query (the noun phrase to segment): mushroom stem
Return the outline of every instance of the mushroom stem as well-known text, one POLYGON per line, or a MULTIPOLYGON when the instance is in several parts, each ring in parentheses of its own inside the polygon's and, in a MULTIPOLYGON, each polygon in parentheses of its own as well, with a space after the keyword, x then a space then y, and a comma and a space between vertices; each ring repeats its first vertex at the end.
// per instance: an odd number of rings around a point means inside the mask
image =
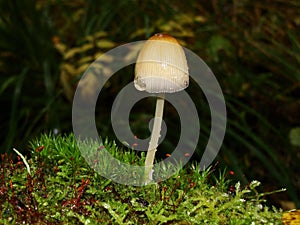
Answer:
POLYGON ((163 117, 164 103, 164 95, 162 94, 157 97, 156 104, 155 116, 154 120, 153 127, 151 134, 151 137, 146 157, 145 164, 145 176, 144 174, 145 184, 149 184, 152 180, 152 176, 153 170, 152 171, 155 154, 156 150, 157 152, 158 141, 160 137, 161 125, 163 117))

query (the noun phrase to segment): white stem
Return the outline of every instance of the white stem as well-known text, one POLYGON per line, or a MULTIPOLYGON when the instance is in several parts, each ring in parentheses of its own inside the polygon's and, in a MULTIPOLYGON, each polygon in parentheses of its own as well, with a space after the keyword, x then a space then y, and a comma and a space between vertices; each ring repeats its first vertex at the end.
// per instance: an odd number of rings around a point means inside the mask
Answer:
POLYGON ((157 98, 156 102, 156 106, 154 122, 149 145, 146 157, 145 164, 145 184, 147 184, 152 181, 152 173, 153 173, 152 169, 156 151, 157 151, 158 141, 160 137, 161 125, 163 117, 164 101, 164 96, 162 95, 157 98))

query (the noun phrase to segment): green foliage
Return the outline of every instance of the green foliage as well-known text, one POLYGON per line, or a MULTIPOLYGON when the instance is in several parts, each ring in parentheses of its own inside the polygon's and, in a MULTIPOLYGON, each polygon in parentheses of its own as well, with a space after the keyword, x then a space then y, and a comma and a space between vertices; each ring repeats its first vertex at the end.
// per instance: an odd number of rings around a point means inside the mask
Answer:
MULTIPOLYGON (((15 163, 7 153, 1 156, 0 181, 0 209, 1 215, 0 220, 1 224, 95 224, 229 224, 282 224, 281 220, 282 212, 274 207, 268 207, 264 198, 268 193, 260 193, 256 188, 261 184, 256 180, 241 188, 239 181, 234 185, 233 181, 228 178, 229 173, 225 171, 216 176, 213 175, 213 168, 200 172, 196 164, 191 164, 166 180, 154 185, 142 186, 126 186, 115 183, 100 176, 92 170, 81 156, 73 135, 64 136, 43 135, 31 143, 31 158, 27 160, 32 172, 29 174, 20 156, 15 163)), ((105 147, 113 156, 118 157, 127 152, 127 162, 131 164, 144 162, 144 157, 138 157, 134 151, 118 149, 115 144, 106 142, 105 147)))

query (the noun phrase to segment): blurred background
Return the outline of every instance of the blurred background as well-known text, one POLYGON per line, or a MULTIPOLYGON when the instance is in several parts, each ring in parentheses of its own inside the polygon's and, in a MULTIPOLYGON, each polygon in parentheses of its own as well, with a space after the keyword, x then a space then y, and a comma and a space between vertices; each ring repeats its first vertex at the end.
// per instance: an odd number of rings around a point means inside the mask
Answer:
MULTIPOLYGON (((215 163, 217 167, 226 167, 234 172, 235 179, 239 180, 245 185, 252 180, 262 181, 264 191, 271 191, 282 188, 287 188, 286 192, 269 196, 272 203, 285 209, 300 207, 300 54, 300 0, 221 0, 203 1, 137 0, 113 1, 91 0, 0 0, 0 101, 1 105, 0 122, 0 152, 8 152, 15 147, 26 153, 28 141, 44 132, 55 134, 72 133, 71 111, 73 95, 78 81, 86 69, 98 56, 115 47, 125 43, 146 39, 156 33, 167 33, 177 38, 181 44, 199 55, 213 71, 224 93, 228 115, 226 136, 221 150, 215 163)), ((110 125, 110 108, 114 99, 120 90, 134 78, 134 66, 128 66, 111 78, 100 95, 101 106, 97 111, 96 120, 102 136, 106 136, 113 140, 114 135, 110 125)), ((191 82, 188 92, 197 106, 201 124, 201 137, 193 160, 200 160, 210 132, 210 112, 205 99, 200 93, 195 84, 191 82)), ((133 108, 130 117, 131 128, 138 137, 147 137, 150 133, 148 129, 148 121, 153 117, 155 100, 150 98, 140 102, 133 108)), ((171 154, 178 140, 176 138, 180 132, 180 121, 175 109, 167 102, 164 117, 168 127, 167 137, 160 148, 158 156, 163 158, 167 154, 171 154)))

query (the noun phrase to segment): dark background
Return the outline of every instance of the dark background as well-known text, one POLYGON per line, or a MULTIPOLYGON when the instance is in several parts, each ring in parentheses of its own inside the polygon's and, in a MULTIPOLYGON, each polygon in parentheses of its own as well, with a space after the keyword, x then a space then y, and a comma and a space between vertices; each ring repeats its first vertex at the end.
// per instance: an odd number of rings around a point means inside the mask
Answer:
MULTIPOLYGON (((264 1, 242 0, 183 1, 153 0, 148 1, 54 0, 0 0, 0 101, 1 105, 0 128, 0 152, 10 152, 13 146, 26 153, 28 141, 44 132, 59 133, 63 134, 72 132, 71 114, 73 93, 76 88, 76 84, 87 67, 98 56, 116 46, 133 41, 144 40, 157 32, 167 33, 177 38, 181 44, 199 55, 211 68, 219 81, 225 96, 228 115, 226 136, 215 167, 226 167, 235 172, 236 179, 241 180, 245 186, 251 180, 258 180, 262 182, 264 191, 271 191, 284 187, 287 191, 270 197, 273 202, 285 208, 299 207, 300 177, 299 179, 300 146, 300 2, 296 0, 268 0, 264 1)), ((109 80, 101 96, 101 102, 107 107, 102 107, 97 110, 98 127, 102 135, 115 139, 109 122, 110 107, 116 95, 125 85, 133 80, 133 66, 129 66, 118 73, 109 80)), ((202 137, 193 159, 199 160, 205 147, 210 129, 210 113, 205 98, 199 94, 199 89, 191 82, 188 92, 197 106, 200 117, 202 137)), ((132 131, 140 137, 149 136, 148 123, 153 116, 155 103, 154 99, 150 98, 140 102, 134 107, 130 118, 132 131)), ((167 137, 159 151, 158 157, 163 157, 175 147, 180 129, 178 116, 175 109, 167 102, 164 117, 169 129, 167 137)))

